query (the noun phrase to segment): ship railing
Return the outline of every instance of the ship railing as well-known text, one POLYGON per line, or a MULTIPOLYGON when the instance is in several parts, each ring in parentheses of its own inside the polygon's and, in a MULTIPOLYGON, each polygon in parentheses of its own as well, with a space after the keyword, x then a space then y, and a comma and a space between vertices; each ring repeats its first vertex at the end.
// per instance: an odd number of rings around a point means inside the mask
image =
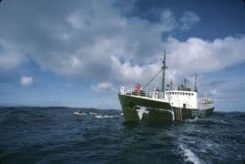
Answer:
POLYGON ((199 102, 203 104, 210 104, 214 103, 213 99, 212 99, 209 97, 201 97, 200 99, 199 97, 199 102))
POLYGON ((137 96, 146 97, 154 99, 162 99, 160 100, 164 99, 164 95, 163 92, 155 91, 147 91, 139 90, 141 91, 136 91, 132 88, 126 89, 128 88, 123 87, 121 88, 119 93, 122 95, 132 95, 137 96))
POLYGON ((200 109, 205 109, 214 107, 214 103, 213 99, 212 99, 208 97, 201 97, 203 98, 199 98, 199 100, 198 104, 200 109))

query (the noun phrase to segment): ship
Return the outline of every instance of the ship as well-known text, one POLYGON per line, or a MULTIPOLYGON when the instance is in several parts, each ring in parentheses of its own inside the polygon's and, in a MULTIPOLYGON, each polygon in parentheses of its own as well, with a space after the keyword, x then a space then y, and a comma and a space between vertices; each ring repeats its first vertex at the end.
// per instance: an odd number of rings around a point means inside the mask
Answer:
POLYGON ((166 63, 166 52, 164 51, 162 62, 162 66, 159 72, 143 87, 138 82, 134 88, 129 88, 121 87, 118 96, 121 106, 122 110, 122 114, 124 118, 124 123, 137 122, 159 123, 180 122, 184 121, 188 119, 201 118, 208 116, 212 114, 215 108, 213 99, 210 98, 199 93, 196 83, 196 73, 195 76, 195 81, 192 87, 187 86, 185 78, 184 83, 174 88, 171 81, 165 88, 165 73, 167 68, 166 63), (150 91, 146 91, 145 89, 147 85, 152 82, 159 73, 163 73, 162 74, 161 90, 157 88, 150 91))

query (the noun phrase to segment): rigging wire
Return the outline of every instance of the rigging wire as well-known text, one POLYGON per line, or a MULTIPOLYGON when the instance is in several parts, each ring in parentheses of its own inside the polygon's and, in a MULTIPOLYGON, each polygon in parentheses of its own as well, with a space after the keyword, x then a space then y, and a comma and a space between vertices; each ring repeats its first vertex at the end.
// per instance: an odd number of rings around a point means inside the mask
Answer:
POLYGON ((144 84, 143 91, 156 77, 161 73, 162 69, 161 68, 158 73, 154 75, 152 79, 145 85, 144 84))

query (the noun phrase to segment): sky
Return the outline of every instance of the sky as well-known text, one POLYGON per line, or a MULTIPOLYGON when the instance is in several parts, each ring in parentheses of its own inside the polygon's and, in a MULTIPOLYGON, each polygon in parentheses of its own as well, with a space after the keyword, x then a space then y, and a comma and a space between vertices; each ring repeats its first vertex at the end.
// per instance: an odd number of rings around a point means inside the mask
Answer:
MULTIPOLYGON (((214 98, 217 111, 245 111, 245 75, 245 2, 241 0, 208 0, 204 1, 198 0, 134 0, 67 0, 1 0, 0 5, 0 106, 17 106, 22 105, 47 106, 90 107, 104 109, 121 109, 117 96, 120 86, 130 87, 139 82, 145 85, 161 67, 161 60, 164 49, 167 53, 167 62, 168 68, 166 76, 167 82, 173 81, 176 85, 186 77, 191 85, 193 81, 194 74, 198 75, 197 83, 200 93, 214 98)), ((160 76, 148 88, 160 87, 160 76)))

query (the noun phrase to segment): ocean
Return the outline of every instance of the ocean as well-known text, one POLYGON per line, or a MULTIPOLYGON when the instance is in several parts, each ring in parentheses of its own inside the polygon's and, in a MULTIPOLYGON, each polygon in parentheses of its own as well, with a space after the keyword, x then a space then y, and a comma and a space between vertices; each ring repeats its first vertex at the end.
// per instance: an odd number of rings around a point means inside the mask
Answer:
POLYGON ((245 163, 245 113, 237 112, 228 113, 216 112, 211 116, 206 118, 189 120, 182 123, 177 122, 164 125, 134 124, 123 124, 123 117, 120 110, 105 110, 76 108, 54 107, 0 107, 0 164, 17 163, 70 163, 154 163, 220 163, 245 163))

